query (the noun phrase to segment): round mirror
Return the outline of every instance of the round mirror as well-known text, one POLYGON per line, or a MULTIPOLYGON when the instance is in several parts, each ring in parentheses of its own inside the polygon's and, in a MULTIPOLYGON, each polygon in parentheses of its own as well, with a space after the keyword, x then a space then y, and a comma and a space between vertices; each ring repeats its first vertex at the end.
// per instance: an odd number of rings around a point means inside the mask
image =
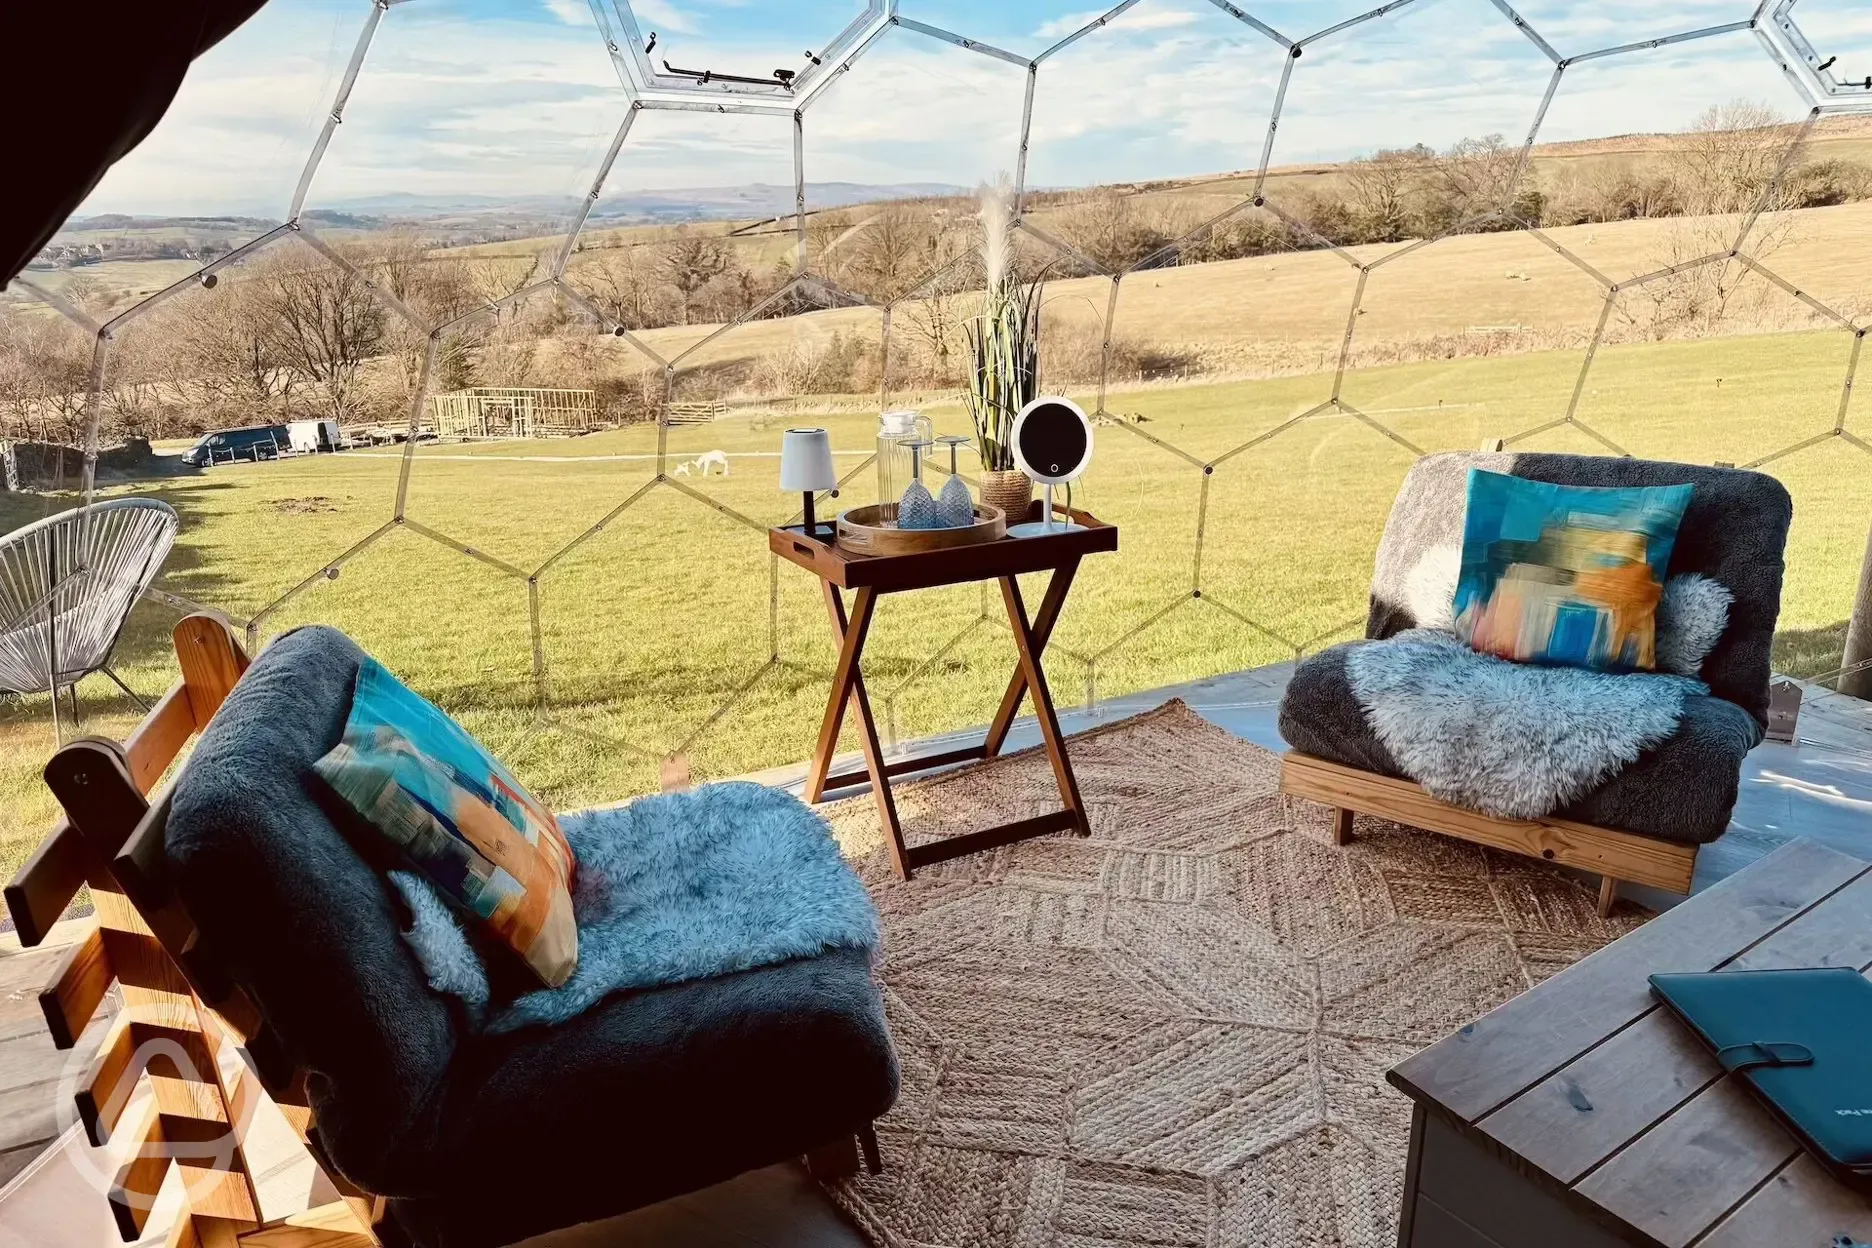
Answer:
POLYGON ((1092 426, 1084 411, 1069 398, 1042 395, 1028 403, 1017 416, 1012 435, 1013 452, 1018 468, 1031 479, 1045 485, 1065 484, 1079 478, 1089 465, 1093 448, 1092 426))

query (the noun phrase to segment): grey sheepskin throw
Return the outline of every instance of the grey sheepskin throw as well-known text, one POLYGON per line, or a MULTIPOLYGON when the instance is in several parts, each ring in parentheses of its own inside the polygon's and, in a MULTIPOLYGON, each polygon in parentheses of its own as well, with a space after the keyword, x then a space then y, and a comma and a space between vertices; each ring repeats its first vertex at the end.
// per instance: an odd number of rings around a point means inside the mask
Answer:
POLYGON ((579 940, 578 966, 565 985, 524 994, 510 1004, 490 1006, 487 974, 452 909, 418 875, 392 872, 393 882, 411 906, 412 926, 403 933, 435 991, 461 999, 471 1025, 493 1033, 568 1021, 612 993, 721 975, 843 948, 876 949, 879 939, 877 914, 862 884, 843 858, 823 819, 786 792, 749 782, 727 782, 686 792, 643 797, 624 807, 562 816, 561 824, 578 864, 572 893, 579 940))
POLYGON ((1472 651, 1452 633, 1415 629, 1352 648, 1345 660, 1350 683, 1370 725, 1405 773, 1441 800, 1505 817, 1538 818, 1587 794, 1676 731, 1687 697, 1708 693, 1706 685, 1687 677, 1646 673, 1608 674, 1577 668, 1514 663, 1472 651))
POLYGON ((1699 574, 1672 576, 1666 583, 1656 616, 1656 663, 1658 670, 1689 676, 1697 676, 1727 627, 1734 594, 1719 582, 1699 574))

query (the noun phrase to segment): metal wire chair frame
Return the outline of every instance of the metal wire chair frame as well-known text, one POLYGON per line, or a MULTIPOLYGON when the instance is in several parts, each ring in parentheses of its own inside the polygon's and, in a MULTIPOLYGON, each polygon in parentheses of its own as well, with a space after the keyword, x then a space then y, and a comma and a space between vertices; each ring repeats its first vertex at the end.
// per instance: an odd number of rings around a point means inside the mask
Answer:
POLYGON ((78 725, 77 682, 96 671, 104 674, 146 712, 149 704, 126 685, 109 664, 129 615, 166 559, 180 526, 175 512, 168 504, 152 499, 129 498, 104 501, 50 516, 0 537, 0 689, 21 694, 45 690, 50 695, 55 739, 64 742, 57 695, 62 685, 69 693, 74 730, 78 725))

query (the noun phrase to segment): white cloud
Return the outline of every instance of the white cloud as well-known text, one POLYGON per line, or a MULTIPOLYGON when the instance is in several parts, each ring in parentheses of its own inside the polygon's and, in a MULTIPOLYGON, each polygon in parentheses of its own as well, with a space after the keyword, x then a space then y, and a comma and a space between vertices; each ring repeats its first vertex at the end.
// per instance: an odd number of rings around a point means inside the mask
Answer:
POLYGON ((583 26, 594 23, 594 19, 588 4, 581 0, 542 0, 545 9, 565 24, 573 26, 583 26))
POLYGON ((630 0, 632 9, 647 36, 650 30, 662 32, 695 33, 697 27, 692 17, 678 9, 668 0, 630 0))
MULTIPOLYGON (((308 201, 316 208, 381 194, 574 196, 583 191, 627 104, 611 67, 580 0, 540 0, 529 19, 451 17, 450 1, 395 6, 385 18, 308 201)), ((1181 0, 1152 0, 1045 63, 1039 72, 1029 162, 1030 181, 1046 187, 1250 170, 1259 160, 1283 59, 1275 44, 1216 9, 1181 0)), ((144 145, 114 168, 81 211, 282 214, 357 37, 368 0, 333 9, 276 0, 192 69, 174 106, 144 145)), ((1552 68, 1485 0, 1444 0, 1363 24, 1312 47, 1294 69, 1273 155, 1277 164, 1329 160, 1419 141, 1438 146, 1497 131, 1518 142, 1532 120, 1552 68)), ((971 183, 1014 165, 1025 76, 1018 68, 909 35, 888 35, 806 113, 808 181, 971 183)), ((1555 140, 1684 127, 1708 104, 1747 95, 1793 112, 1793 93, 1746 32, 1569 67, 1541 134, 1555 140)), ((643 113, 606 189, 613 191, 790 182, 792 148, 786 119, 643 113)), ((677 44, 682 59, 752 65, 746 23, 723 18, 677 44)), ((636 0, 645 29, 670 30, 668 4, 636 0)), ((1575 0, 1521 0, 1555 23, 1562 8, 1585 19, 1575 0)), ((1604 33, 1654 34, 1649 11, 1604 33)), ((1700 18, 1695 0, 1678 0, 1673 18, 1700 18)))
MULTIPOLYGON (((1134 8, 1106 25, 1105 31, 1144 31, 1180 28, 1201 21, 1202 14, 1179 9, 1157 10, 1134 8)), ((1078 31, 1110 9, 1108 8, 1067 15, 1044 23, 1035 30, 1035 37, 1043 39, 1059 39, 1078 31)))

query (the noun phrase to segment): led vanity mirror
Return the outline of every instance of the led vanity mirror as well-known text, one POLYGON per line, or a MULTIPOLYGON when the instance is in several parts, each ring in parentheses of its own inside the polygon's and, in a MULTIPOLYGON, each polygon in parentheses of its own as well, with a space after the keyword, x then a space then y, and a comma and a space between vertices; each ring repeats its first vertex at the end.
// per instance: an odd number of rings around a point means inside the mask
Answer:
POLYGON ((1070 483, 1083 475, 1091 460, 1093 448, 1092 424, 1082 409, 1069 398, 1042 395, 1029 402, 1018 414, 1012 433, 1012 447, 1016 466, 1031 479, 1045 487, 1043 520, 1008 526, 1009 536, 1022 537, 1069 531, 1083 527, 1053 518, 1053 487, 1070 483))

